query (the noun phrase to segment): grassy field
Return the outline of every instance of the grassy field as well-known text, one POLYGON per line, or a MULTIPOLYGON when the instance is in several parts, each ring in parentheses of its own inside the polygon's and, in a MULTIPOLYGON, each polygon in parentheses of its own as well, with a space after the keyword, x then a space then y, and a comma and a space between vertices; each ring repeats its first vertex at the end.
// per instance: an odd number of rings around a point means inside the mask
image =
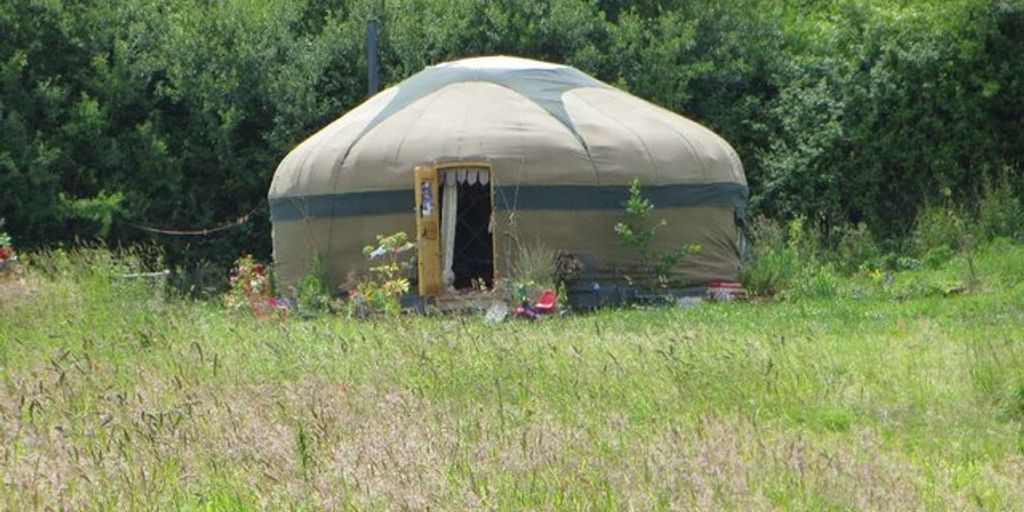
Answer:
POLYGON ((935 510, 958 509, 1024 510, 1024 247, 1005 245, 987 247, 978 255, 979 290, 948 296, 939 292, 965 269, 957 259, 940 269, 899 273, 890 285, 866 277, 842 281, 841 298, 701 305, 687 309, 637 309, 568 316, 540 322, 485 325, 478 316, 355 320, 335 316, 280 322, 227 312, 216 303, 164 298, 140 282, 117 279, 122 263, 101 252, 77 254, 78 265, 58 253, 34 258, 37 265, 6 287, 0 309, 0 509, 95 509, 256 510, 260 509, 459 510, 655 510, 720 509, 935 510))

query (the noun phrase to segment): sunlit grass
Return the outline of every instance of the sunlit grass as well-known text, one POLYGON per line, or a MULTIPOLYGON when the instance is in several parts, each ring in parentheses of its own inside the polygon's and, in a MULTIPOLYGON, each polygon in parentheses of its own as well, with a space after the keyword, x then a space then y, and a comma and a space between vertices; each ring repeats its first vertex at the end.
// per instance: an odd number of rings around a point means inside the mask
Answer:
POLYGON ((45 508, 241 510, 270 508, 411 509, 882 509, 1015 508, 1024 501, 1024 248, 1003 246, 981 251, 979 292, 944 296, 945 283, 959 280, 960 264, 899 274, 889 286, 862 277, 843 281, 844 299, 702 305, 688 309, 632 309, 488 326, 476 316, 355 320, 334 316, 279 322, 229 313, 216 303, 164 297, 143 280, 122 280, 118 275, 141 267, 140 258, 99 252, 36 255, 19 300, 0 308, 0 410, 2 509, 45 508))

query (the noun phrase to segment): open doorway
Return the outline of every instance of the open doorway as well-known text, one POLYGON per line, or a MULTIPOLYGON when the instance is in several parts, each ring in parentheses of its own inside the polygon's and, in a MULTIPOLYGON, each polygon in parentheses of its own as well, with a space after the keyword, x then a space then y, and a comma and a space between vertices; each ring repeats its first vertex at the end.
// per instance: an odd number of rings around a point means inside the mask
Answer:
POLYGON ((454 168, 441 170, 441 213, 442 273, 445 289, 457 291, 475 289, 482 287, 492 288, 494 280, 494 254, 492 226, 492 196, 489 170, 484 168, 454 168))

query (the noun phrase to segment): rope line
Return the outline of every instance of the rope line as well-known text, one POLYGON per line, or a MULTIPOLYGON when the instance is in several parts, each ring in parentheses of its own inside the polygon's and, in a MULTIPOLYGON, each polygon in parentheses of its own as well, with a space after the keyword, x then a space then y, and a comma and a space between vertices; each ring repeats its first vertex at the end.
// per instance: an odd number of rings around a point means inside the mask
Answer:
POLYGON ((206 236, 228 230, 242 225, 248 222, 251 218, 265 203, 265 198, 247 213, 239 217, 235 220, 209 228, 195 230, 173 229, 166 229, 149 226, 128 222, 127 224, 139 230, 155 234, 175 236, 206 236))

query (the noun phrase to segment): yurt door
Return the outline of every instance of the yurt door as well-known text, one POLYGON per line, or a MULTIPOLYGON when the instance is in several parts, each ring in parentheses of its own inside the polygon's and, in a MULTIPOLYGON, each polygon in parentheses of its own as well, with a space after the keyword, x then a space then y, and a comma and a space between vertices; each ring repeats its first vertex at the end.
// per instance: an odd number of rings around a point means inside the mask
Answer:
POLYGON ((468 291, 492 288, 495 277, 494 258, 494 243, 493 188, 490 165, 486 162, 468 161, 436 164, 440 186, 440 210, 441 272, 442 288, 446 291, 468 291))
POLYGON ((436 296, 442 293, 441 270, 440 237, 439 182, 437 169, 429 166, 419 166, 414 169, 416 184, 415 189, 417 228, 418 262, 418 289, 420 295, 429 296, 436 296))

